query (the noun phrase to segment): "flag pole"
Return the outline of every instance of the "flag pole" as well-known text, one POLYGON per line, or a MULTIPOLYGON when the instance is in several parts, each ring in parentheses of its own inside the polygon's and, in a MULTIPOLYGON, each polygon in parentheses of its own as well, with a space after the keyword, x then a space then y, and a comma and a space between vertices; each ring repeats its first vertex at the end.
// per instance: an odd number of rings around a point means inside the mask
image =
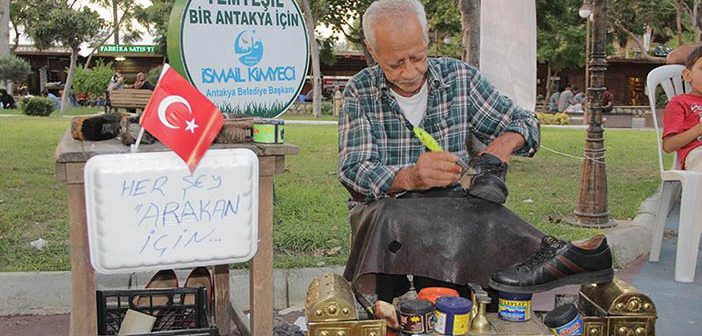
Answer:
POLYGON ((137 153, 139 144, 140 144, 142 138, 145 131, 143 127, 141 127, 136 140, 135 144, 132 144, 131 147, 131 153, 137 153))
MULTIPOLYGON (((136 153, 138 152, 138 148, 142 138, 145 131, 146 130, 142 127, 141 127, 136 140, 135 144, 131 144, 131 153, 136 153)), ((159 76, 159 80, 160 80, 168 69, 170 67, 168 63, 164 63, 163 66, 161 74, 159 76)))

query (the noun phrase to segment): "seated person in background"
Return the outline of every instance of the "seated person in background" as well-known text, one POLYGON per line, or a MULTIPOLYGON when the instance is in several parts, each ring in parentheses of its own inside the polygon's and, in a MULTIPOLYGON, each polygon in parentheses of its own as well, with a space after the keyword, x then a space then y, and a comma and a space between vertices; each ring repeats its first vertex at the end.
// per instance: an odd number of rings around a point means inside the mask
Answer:
POLYGON ((43 96, 51 100, 53 104, 54 110, 60 110, 61 103, 59 98, 57 96, 45 89, 42 93, 42 97, 43 96))
POLYGON ((576 89, 570 85, 567 85, 564 91, 560 93, 558 100, 558 111, 561 112, 565 112, 566 109, 573 103, 573 99, 574 95, 572 89, 576 89))
POLYGON ((406 275, 412 274, 416 292, 427 287, 447 287, 457 289, 462 296, 468 295, 467 283, 474 282, 503 291, 518 293, 547 290, 566 283, 611 281, 613 275, 610 251, 604 236, 596 237, 584 245, 572 244, 547 236, 502 205, 507 199, 507 163, 513 154, 533 155, 539 147, 539 125, 534 113, 520 107, 498 91, 472 66, 453 58, 429 58, 428 53, 428 28, 424 8, 419 0, 380 0, 372 3, 363 16, 364 43, 378 64, 358 72, 346 85, 339 121, 339 180, 351 194, 349 219, 354 236, 344 275, 360 293, 375 293, 381 301, 390 302, 410 289, 410 283, 406 275), (414 127, 420 127, 436 139, 444 151, 429 151, 414 132, 414 127), (470 185, 466 190, 459 182, 463 174, 469 177, 470 185), (488 145, 480 150, 477 141, 488 145))
POLYGON ((123 88, 124 82, 124 78, 119 72, 115 72, 110 81, 107 88, 107 91, 111 92, 114 90, 119 90, 123 88))
POLYGON ((132 87, 135 89, 139 89, 154 90, 155 86, 151 83, 146 80, 146 76, 143 72, 139 72, 136 77, 136 80, 132 87))
POLYGON ((76 101, 78 105, 83 106, 88 106, 89 104, 89 98, 87 94, 83 93, 79 93, 76 97, 76 101))
MULTIPOLYGON (((78 105, 75 96, 72 92, 68 94, 68 103, 70 107, 74 107, 78 105)), ((59 89, 58 92, 57 98, 58 98, 60 102, 63 98, 64 94, 64 90, 63 89, 59 89)))
POLYGON ((605 92, 603 93, 602 104, 603 113, 610 113, 613 109, 613 96, 611 92, 605 88, 605 92))
POLYGON ((683 71, 683 79, 691 84, 692 89, 690 93, 678 95, 672 98, 666 107, 663 118, 663 151, 668 152, 677 151, 678 163, 681 169, 702 171, 702 116, 702 47, 697 47, 688 57, 686 67, 683 71))
POLYGON ((560 94, 560 93, 561 92, 557 91, 550 96, 549 103, 549 112, 559 112, 558 109, 558 102, 560 94))
POLYGON ((33 97, 29 92, 28 88, 25 86, 23 86, 18 89, 18 95, 22 98, 28 98, 33 97))
POLYGON ((576 88, 574 88, 574 92, 576 92, 576 93, 573 99, 575 104, 584 104, 586 97, 583 91, 580 91, 576 88))
POLYGON ((0 101, 2 104, 2 108, 5 109, 13 109, 17 108, 15 100, 13 96, 8 93, 5 89, 0 89, 0 101))
POLYGON ((583 104, 585 100, 585 96, 583 92, 579 91, 577 87, 573 85, 572 90, 572 91, 574 95, 572 99, 571 100, 571 104, 566 108, 565 112, 572 113, 584 113, 583 104))

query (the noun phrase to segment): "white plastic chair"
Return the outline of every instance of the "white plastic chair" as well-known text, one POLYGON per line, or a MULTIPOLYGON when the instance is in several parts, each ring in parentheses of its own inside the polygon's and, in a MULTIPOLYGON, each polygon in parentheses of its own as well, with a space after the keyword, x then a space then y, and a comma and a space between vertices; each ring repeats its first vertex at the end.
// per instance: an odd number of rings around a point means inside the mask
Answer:
POLYGON ((678 241, 676 254, 675 275, 675 280, 681 282, 693 282, 695 272, 700 236, 702 232, 702 173, 680 170, 675 157, 673 169, 665 170, 663 164, 661 131, 659 129, 656 113, 656 87, 661 84, 669 100, 680 93, 690 92, 690 83, 685 83, 682 78, 682 71, 685 67, 681 65, 665 65, 654 69, 647 76, 647 93, 652 113, 658 147, 658 153, 659 169, 662 181, 662 188, 657 211, 649 260, 655 262, 659 260, 665 224, 670 207, 674 190, 678 181, 682 187, 680 217, 678 232, 678 241))

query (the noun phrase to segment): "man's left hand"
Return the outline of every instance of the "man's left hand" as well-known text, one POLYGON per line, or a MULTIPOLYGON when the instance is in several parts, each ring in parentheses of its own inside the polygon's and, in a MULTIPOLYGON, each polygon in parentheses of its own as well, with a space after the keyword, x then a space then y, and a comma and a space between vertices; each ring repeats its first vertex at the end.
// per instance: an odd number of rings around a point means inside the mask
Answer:
POLYGON ((524 137, 520 134, 513 132, 506 132, 492 141, 483 151, 483 152, 491 154, 498 158, 503 162, 507 163, 510 159, 513 152, 524 146, 525 142, 524 137))
POLYGON ((468 189, 468 193, 473 196, 487 200, 494 203, 501 204, 505 203, 508 195, 508 190, 505 181, 506 175, 508 168, 507 164, 502 161, 497 157, 489 153, 484 153, 470 160, 468 166, 477 174, 472 178, 470 187, 468 189))

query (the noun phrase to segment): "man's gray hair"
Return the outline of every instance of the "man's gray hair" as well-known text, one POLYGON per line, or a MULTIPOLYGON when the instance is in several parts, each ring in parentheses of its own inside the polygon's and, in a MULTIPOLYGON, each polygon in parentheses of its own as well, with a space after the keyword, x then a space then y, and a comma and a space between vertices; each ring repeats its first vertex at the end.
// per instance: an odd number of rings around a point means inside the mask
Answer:
POLYGON ((383 21, 389 21, 390 25, 401 27, 406 24, 408 14, 416 15, 420 24, 425 42, 428 44, 429 40, 427 25, 426 15, 423 4, 417 0, 379 0, 373 2, 364 13, 362 20, 363 31, 370 48, 375 50, 376 44, 375 28, 378 22, 383 21))

